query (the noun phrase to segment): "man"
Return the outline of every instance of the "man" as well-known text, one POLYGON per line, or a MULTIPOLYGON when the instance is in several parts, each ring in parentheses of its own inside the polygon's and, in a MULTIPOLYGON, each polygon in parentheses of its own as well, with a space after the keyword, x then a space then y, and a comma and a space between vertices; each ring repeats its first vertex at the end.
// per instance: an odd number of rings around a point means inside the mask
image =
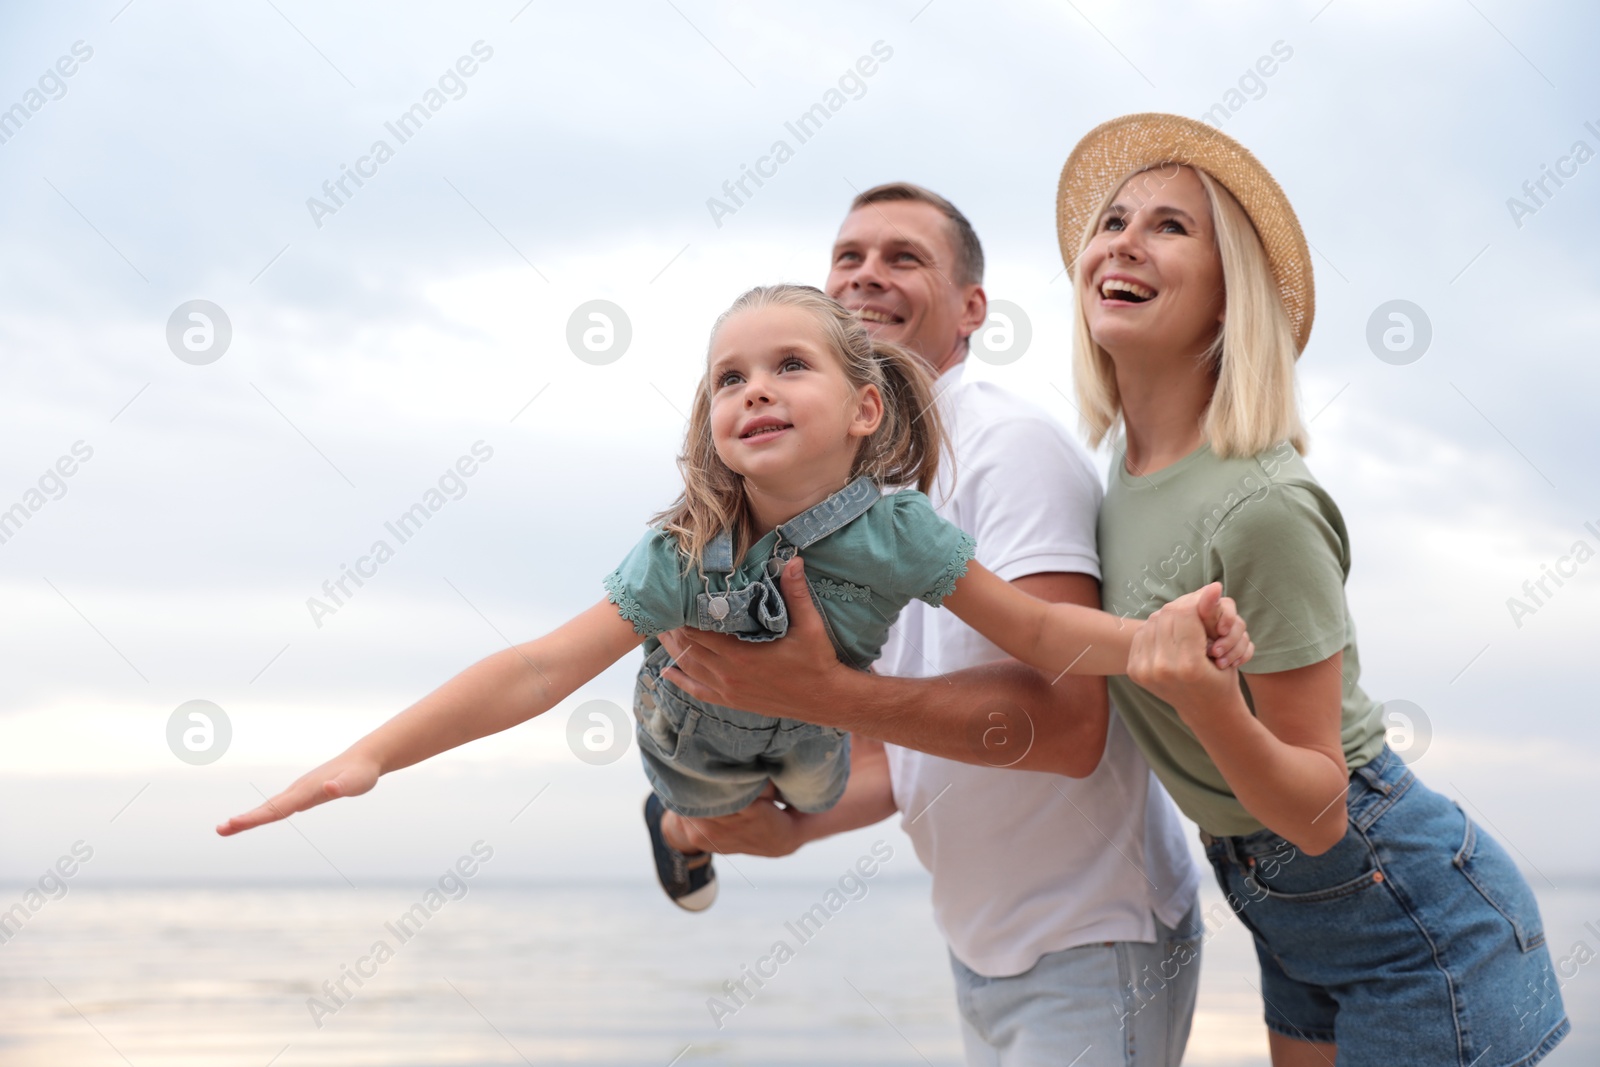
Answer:
MULTIPOLYGON (((897 811, 931 877, 935 918, 949 945, 969 1064, 1178 1064, 1187 1039, 1197 983, 1201 928, 1194 903, 1199 875, 1185 848, 1176 811, 1108 705, 1104 679, 1074 676, 1050 679, 1016 662, 951 615, 914 600, 898 619, 873 675, 839 664, 804 585, 802 560, 786 567, 781 584, 792 622, 786 640, 758 646, 685 629, 661 637, 679 663, 667 676, 692 695, 729 705, 853 731, 850 786, 836 808, 811 816, 766 800, 723 820, 666 819, 662 832, 677 849, 784 855, 808 841, 875 822, 897 811)), ((979 562, 1035 597, 1100 607, 1095 527, 1102 487, 1084 450, 1047 413, 996 387, 964 376, 969 337, 987 320, 982 248, 968 220, 942 196, 899 182, 857 195, 839 232, 826 288, 878 337, 904 343, 933 370, 955 453, 931 495, 938 512, 977 538, 979 562)))

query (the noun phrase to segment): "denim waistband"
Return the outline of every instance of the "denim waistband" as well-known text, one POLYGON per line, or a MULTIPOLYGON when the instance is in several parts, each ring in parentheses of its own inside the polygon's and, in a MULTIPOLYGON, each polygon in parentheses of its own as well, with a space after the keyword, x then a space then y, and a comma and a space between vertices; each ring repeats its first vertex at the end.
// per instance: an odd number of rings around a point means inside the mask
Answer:
MULTIPOLYGON (((1401 797, 1415 780, 1413 772, 1386 743, 1370 762, 1351 771, 1345 797, 1350 824, 1360 830, 1366 830, 1401 797)), ((1270 829, 1235 836, 1213 835, 1201 829, 1200 837, 1207 850, 1220 846, 1234 862, 1248 865, 1246 861, 1263 856, 1280 854, 1287 845, 1285 839, 1270 829)))

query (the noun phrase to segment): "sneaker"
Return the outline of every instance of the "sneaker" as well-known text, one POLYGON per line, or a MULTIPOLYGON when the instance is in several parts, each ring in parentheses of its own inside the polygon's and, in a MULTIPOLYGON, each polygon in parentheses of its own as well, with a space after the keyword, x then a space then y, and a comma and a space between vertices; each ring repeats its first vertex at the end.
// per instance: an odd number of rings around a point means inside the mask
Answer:
POLYGON ((650 835, 658 877, 665 892, 678 906, 690 911, 702 911, 713 903, 717 894, 717 883, 710 853, 685 854, 669 845, 663 835, 661 825, 665 809, 659 797, 652 792, 645 801, 644 816, 650 835))

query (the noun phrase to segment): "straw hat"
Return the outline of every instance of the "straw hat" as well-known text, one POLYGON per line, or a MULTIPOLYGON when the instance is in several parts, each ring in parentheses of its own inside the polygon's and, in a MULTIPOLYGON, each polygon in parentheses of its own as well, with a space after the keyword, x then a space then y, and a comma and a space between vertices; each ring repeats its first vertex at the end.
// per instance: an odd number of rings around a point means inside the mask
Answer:
POLYGON ((1263 244, 1295 336, 1297 353, 1305 348, 1314 316, 1313 272, 1307 244, 1295 214, 1282 189, 1256 157, 1236 141, 1207 124, 1180 116, 1160 113, 1141 113, 1123 116, 1101 124, 1082 138, 1064 164, 1058 190, 1057 211, 1058 236, 1064 261, 1071 270, 1089 217, 1112 187, 1132 172, 1166 163, 1177 163, 1202 169, 1228 189, 1250 217, 1263 244))

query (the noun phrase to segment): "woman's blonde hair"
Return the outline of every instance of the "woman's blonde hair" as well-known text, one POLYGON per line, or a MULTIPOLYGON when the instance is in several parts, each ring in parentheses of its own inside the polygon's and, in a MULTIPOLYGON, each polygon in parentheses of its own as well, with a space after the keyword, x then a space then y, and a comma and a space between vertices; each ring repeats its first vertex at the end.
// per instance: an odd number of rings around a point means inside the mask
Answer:
MULTIPOLYGON (((1201 426, 1211 448, 1220 457, 1253 456, 1285 440, 1304 455, 1310 442, 1299 411, 1294 370, 1297 353, 1294 334, 1264 248, 1249 216, 1226 188, 1200 168, 1192 168, 1204 187, 1211 209, 1225 287, 1225 321, 1200 359, 1211 369, 1216 385, 1201 426)), ((1122 422, 1121 405, 1112 357, 1092 339, 1082 305, 1082 289, 1092 273, 1074 260, 1074 374, 1080 414, 1091 444, 1098 447, 1122 422)), ((1174 169, 1171 163, 1141 168, 1112 185, 1090 218, 1079 244, 1079 260, 1096 232, 1105 212, 1130 178, 1158 167, 1174 169)))
MULTIPOLYGON (((717 320, 711 332, 712 344, 727 319, 743 311, 773 306, 794 307, 811 313, 854 390, 876 385, 883 400, 884 415, 877 429, 860 443, 850 474, 851 481, 865 474, 882 486, 912 486, 925 493, 933 486, 946 439, 935 401, 934 377, 922 360, 899 344, 873 339, 853 313, 815 287, 792 284, 755 287, 744 293, 717 320)), ((715 449, 711 429, 711 401, 714 390, 708 350, 707 371, 696 391, 682 450, 676 462, 685 482, 683 492, 673 504, 650 519, 677 538, 687 567, 700 565, 706 546, 724 527, 733 530, 733 559, 737 563, 755 539, 742 477, 725 464, 715 449)))

